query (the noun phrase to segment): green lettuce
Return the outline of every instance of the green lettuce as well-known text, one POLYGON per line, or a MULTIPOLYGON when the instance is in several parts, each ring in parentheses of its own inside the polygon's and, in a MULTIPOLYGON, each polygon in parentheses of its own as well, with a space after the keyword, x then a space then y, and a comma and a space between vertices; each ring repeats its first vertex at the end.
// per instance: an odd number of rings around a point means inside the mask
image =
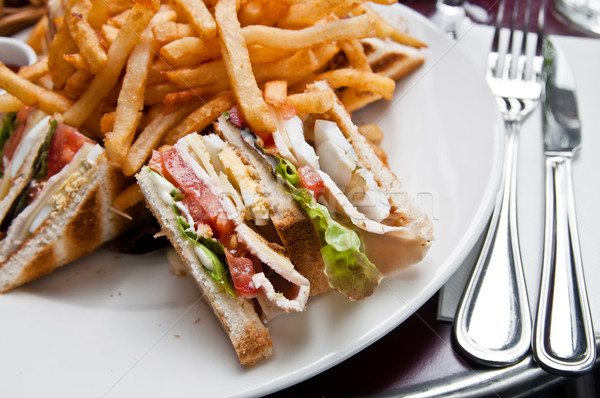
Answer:
POLYGON ((305 188, 297 188, 299 178, 295 166, 280 157, 280 163, 275 170, 277 175, 286 182, 294 199, 300 204, 312 221, 320 236, 323 243, 321 250, 330 286, 343 294, 350 299, 359 300, 370 296, 375 290, 383 278, 383 276, 376 267, 365 255, 360 237, 356 231, 341 224, 332 218, 327 207, 317 202, 311 191, 305 188))
MULTIPOLYGON (((18 122, 16 118, 16 112, 11 112, 4 115, 0 128, 0 161, 2 158, 3 150, 6 142, 10 136, 16 129, 18 125, 18 122)), ((0 163, 0 178, 3 174, 3 166, 1 160, 0 163)))
POLYGON ((40 148, 33 167, 33 178, 36 180, 43 180, 47 175, 47 162, 48 152, 54 135, 56 130, 57 125, 57 121, 53 119, 51 122, 49 130, 46 135, 44 142, 40 148))
MULTIPOLYGON (((178 225, 183 236, 184 236, 192 242, 211 260, 213 270, 203 264, 203 268, 205 272, 226 290, 231 296, 236 297, 237 293, 233 285, 233 282, 229 273, 227 262, 224 250, 224 246, 220 244, 217 240, 203 237, 197 235, 194 230, 183 216, 175 204, 175 202, 182 200, 184 195, 174 186, 169 195, 173 198, 172 209, 175 215, 178 225)), ((166 180, 163 175, 145 166, 149 171, 158 175, 162 178, 166 180)))

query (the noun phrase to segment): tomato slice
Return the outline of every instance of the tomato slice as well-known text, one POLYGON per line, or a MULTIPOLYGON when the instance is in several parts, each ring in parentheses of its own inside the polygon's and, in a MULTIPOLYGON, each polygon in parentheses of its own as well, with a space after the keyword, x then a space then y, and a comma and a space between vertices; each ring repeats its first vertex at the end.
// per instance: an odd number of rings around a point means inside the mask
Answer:
POLYGON ((191 215, 197 224, 202 223, 208 224, 218 236, 229 236, 235 228, 234 220, 229 220, 217 197, 196 175, 180 156, 176 149, 172 149, 161 153, 163 164, 163 174, 167 179, 181 190, 185 197, 183 202, 187 205, 191 215))
POLYGON ((243 125, 246 124, 244 117, 241 111, 241 109, 238 105, 234 105, 229 111, 229 118, 230 122, 240 129, 242 129, 243 125))
POLYGON ((23 136, 27 122, 28 117, 32 109, 31 107, 25 106, 18 111, 17 116, 18 125, 16 130, 12 133, 5 143, 2 154, 2 159, 4 170, 7 167, 14 154, 15 151, 23 136))
POLYGON ((229 250, 225 250, 225 253, 229 267, 230 274, 234 285, 234 287, 239 294, 245 296, 254 296, 258 293, 258 289, 254 285, 252 281, 252 276, 255 274, 255 270, 253 262, 250 258, 244 257, 236 257, 231 254, 229 250))
POLYGON ((299 175, 300 181, 301 186, 308 189, 312 191, 314 195, 317 199, 323 194, 324 190, 324 183, 321 177, 317 171, 310 165, 306 165, 301 167, 297 170, 299 175))
POLYGON ((58 123, 49 148, 47 156, 47 179, 58 173, 68 164, 69 164, 77 152, 85 142, 93 143, 95 142, 82 134, 76 129, 62 123, 58 123))

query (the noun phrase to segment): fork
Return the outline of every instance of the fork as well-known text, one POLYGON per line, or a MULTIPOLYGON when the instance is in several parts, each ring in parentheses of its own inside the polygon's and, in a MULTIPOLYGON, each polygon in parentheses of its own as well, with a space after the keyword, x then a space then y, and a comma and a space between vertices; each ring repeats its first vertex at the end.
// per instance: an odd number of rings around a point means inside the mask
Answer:
POLYGON ((459 305, 453 329, 454 339, 462 353, 473 361, 492 366, 504 366, 518 362, 526 355, 530 347, 532 324, 521 257, 517 227, 516 186, 518 143, 521 124, 539 103, 542 89, 542 71, 543 59, 542 48, 545 20, 546 0, 541 1, 537 16, 537 28, 535 33, 529 31, 532 1, 527 0, 524 13, 519 13, 519 0, 514 1, 511 16, 508 42, 501 40, 506 0, 502 0, 497 15, 491 49, 487 60, 486 79, 497 101, 505 123, 505 148, 502 183, 498 193, 483 247, 459 305), (531 37, 535 37, 535 51, 529 51, 531 37), (519 14, 524 17, 519 24, 519 14), (521 25, 523 30, 517 30, 517 25, 521 25))

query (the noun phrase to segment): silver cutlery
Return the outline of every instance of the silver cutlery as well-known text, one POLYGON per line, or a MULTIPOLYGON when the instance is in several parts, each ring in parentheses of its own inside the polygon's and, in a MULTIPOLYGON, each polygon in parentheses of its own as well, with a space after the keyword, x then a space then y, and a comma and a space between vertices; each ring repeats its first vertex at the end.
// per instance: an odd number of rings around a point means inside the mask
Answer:
POLYGON ((541 1, 537 15, 537 25, 535 34, 529 31, 529 24, 532 2, 528 0, 522 13, 518 0, 514 1, 511 16, 509 40, 506 49, 501 49, 501 28, 506 0, 502 0, 499 8, 491 50, 488 55, 486 78, 493 93, 496 97, 505 122, 505 148, 503 178, 482 250, 463 295, 456 316, 453 331, 454 340, 464 355, 477 362, 493 366, 503 366, 516 363, 529 351, 532 333, 531 318, 522 266, 517 226, 516 192, 517 158, 520 126, 522 122, 539 103, 542 87, 542 43, 545 21, 545 0, 541 1), (517 31, 517 19, 522 16, 522 31, 517 31), (535 51, 528 51, 530 44, 535 44, 535 51), (535 36, 535 42, 529 42, 535 36))
POLYGON ((574 77, 563 55, 556 49, 551 41, 546 39, 544 71, 546 82, 543 98, 543 123, 546 179, 546 201, 543 264, 538 308, 533 339, 533 352, 538 363, 546 370, 563 375, 584 372, 592 368, 596 355, 593 326, 587 296, 578 236, 572 179, 571 162, 581 143, 581 126, 578 114, 574 77))

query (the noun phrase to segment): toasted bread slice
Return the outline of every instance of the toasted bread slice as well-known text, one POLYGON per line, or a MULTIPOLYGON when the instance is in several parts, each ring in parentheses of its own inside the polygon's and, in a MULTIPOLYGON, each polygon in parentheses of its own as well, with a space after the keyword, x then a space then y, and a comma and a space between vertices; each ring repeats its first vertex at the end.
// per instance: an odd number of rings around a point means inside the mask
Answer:
POLYGON ((127 219, 109 209, 114 199, 127 183, 118 168, 110 164, 103 150, 93 162, 79 168, 77 175, 72 175, 68 182, 51 198, 47 198, 46 217, 30 236, 21 243, 23 228, 28 228, 29 222, 36 214, 28 207, 14 220, 0 246, 0 292, 2 293, 47 274, 55 269, 91 252, 99 246, 121 234, 131 224, 127 219))
POLYGON ((234 297, 227 292, 207 274, 194 250, 194 243, 182 235, 178 224, 171 207, 158 197, 159 192, 152 181, 151 171, 145 167, 136 175, 140 187, 145 197, 148 207, 159 222, 170 241, 189 272, 203 293, 205 298, 222 324, 230 339, 242 365, 252 365, 262 359, 270 357, 272 352, 272 342, 268 330, 264 325, 255 310, 252 302, 240 296, 234 297))

